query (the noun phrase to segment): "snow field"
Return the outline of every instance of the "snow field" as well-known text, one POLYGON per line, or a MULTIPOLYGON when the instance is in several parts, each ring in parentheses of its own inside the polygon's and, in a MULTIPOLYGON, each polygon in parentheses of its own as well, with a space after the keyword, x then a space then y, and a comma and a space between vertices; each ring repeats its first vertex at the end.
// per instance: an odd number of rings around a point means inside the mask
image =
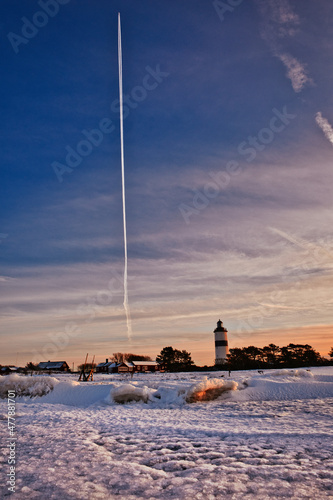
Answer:
MULTIPOLYGON (((130 381, 124 377, 102 377, 93 384, 78 384, 68 376, 60 377, 53 391, 42 397, 17 399, 18 450, 17 479, 17 493, 13 494, 13 499, 84 499, 178 499, 182 500, 245 499, 319 499, 333 498, 332 477, 332 412, 333 368, 311 369, 312 375, 296 375, 292 373, 274 375, 273 372, 259 376, 255 371, 231 374, 237 381, 239 390, 227 391, 215 400, 190 404, 185 403, 184 395, 196 386, 200 388, 215 385, 216 374, 208 374, 206 382, 201 374, 167 374, 157 377, 151 375, 138 377, 130 381), (111 398, 111 393, 127 384, 141 391, 161 395, 145 403, 140 401, 117 405, 111 398), (292 398, 295 391, 303 397, 292 398), (287 390, 288 385, 297 389, 287 390), (315 386, 317 396, 312 395, 315 386)), ((0 423, 2 439, 7 437, 6 420, 0 423)), ((8 492, 1 483, 0 498, 8 498, 8 492)), ((5 418, 6 403, 1 402, 1 417, 5 418)), ((5 464, 7 451, 4 446, 1 450, 5 464)))

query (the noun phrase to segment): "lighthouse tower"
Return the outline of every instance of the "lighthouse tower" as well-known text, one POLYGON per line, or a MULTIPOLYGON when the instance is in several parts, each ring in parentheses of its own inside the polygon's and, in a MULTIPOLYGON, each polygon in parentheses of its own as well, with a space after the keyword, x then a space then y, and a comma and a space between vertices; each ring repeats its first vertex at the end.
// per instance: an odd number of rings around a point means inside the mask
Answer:
POLYGON ((219 365, 225 363, 227 360, 227 355, 229 351, 228 346, 227 333, 227 329, 223 327, 223 323, 220 319, 217 323, 217 327, 214 331, 215 343, 215 365, 219 365))

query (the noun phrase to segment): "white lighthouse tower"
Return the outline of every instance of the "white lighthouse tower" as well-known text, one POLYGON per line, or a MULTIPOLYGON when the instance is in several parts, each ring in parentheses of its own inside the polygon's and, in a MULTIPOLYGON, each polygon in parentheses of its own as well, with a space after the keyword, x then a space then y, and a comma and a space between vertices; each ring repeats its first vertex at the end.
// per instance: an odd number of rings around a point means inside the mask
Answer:
POLYGON ((217 323, 217 327, 214 331, 215 343, 215 365, 219 365, 225 363, 227 360, 227 355, 229 351, 228 346, 227 333, 227 329, 223 327, 223 323, 220 319, 217 323))

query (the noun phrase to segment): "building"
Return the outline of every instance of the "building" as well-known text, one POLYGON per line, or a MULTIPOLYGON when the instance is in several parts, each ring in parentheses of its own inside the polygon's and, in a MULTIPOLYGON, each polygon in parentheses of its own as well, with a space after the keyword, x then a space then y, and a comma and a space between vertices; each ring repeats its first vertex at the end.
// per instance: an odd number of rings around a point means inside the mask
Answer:
POLYGON ((161 365, 155 361, 134 361, 130 362, 124 362, 119 364, 118 367, 118 373, 129 372, 143 372, 141 373, 149 372, 164 371, 161 365))
POLYGON ((117 363, 111 362, 110 363, 108 359, 105 360, 107 361, 98 364, 96 367, 96 373, 116 373, 118 372, 117 367, 118 366, 117 363))
POLYGON ((134 361, 130 362, 126 361, 119 363, 115 363, 109 362, 107 358, 106 361, 102 363, 99 363, 96 367, 96 372, 103 373, 142 373, 151 372, 164 371, 163 367, 155 361, 134 361))
POLYGON ((129 362, 125 361, 120 363, 117 365, 117 373, 121 373, 134 372, 134 366, 132 362, 129 362))
POLYGON ((219 365, 225 363, 227 360, 227 354, 229 353, 227 335, 227 329, 223 327, 223 323, 220 319, 217 323, 217 326, 214 331, 215 343, 215 365, 219 365))
POLYGON ((149 372, 164 371, 162 366, 161 364, 156 362, 157 361, 132 361, 132 363, 134 367, 134 371, 137 372, 149 372))
POLYGON ((23 369, 20 368, 12 365, 7 365, 9 366, 5 366, 1 367, 0 372, 1 375, 7 375, 10 373, 15 373, 22 372, 23 369))
POLYGON ((50 361, 46 362, 40 362, 38 365, 38 369, 42 370, 51 371, 62 371, 66 372, 70 371, 70 369, 68 365, 65 361, 55 361, 53 362, 50 361))

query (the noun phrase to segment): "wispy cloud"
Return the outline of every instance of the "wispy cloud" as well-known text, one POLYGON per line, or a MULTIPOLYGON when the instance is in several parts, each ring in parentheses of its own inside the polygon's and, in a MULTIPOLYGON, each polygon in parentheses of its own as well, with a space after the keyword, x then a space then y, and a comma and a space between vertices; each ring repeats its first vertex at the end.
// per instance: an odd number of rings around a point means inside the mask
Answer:
POLYGON ((317 112, 315 116, 315 120, 318 125, 322 130, 326 138, 333 144, 333 128, 326 118, 323 117, 321 112, 317 112))
POLYGON ((297 33, 300 22, 299 16, 293 12, 292 8, 287 0, 257 0, 257 4, 263 20, 261 31, 261 36, 269 45, 273 53, 285 66, 287 70, 286 76, 290 79, 293 89, 297 93, 302 91, 305 86, 313 84, 313 80, 309 77, 306 66, 294 57, 283 50, 282 40, 293 36, 297 33))
POLYGON ((297 27, 300 23, 298 15, 294 13, 288 1, 289 0, 257 0, 257 4, 264 21, 261 33, 262 37, 267 41, 274 41, 278 38, 283 38, 287 36, 292 36, 297 32, 297 27))
POLYGON ((289 54, 285 53, 281 54, 277 52, 277 57, 281 60, 287 69, 286 75, 291 81, 293 89, 296 93, 300 92, 308 84, 313 84, 312 80, 307 73, 306 66, 298 61, 297 59, 289 54))

